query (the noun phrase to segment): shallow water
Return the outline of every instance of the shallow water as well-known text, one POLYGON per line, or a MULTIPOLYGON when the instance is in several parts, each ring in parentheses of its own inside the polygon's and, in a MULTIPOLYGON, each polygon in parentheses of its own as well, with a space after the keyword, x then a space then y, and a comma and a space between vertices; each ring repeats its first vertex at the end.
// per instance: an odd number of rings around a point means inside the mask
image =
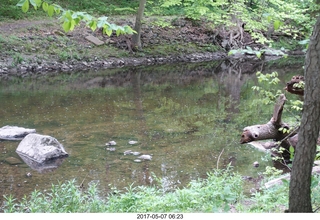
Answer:
POLYGON ((247 145, 240 145, 239 140, 243 127, 256 123, 266 123, 270 118, 272 108, 266 109, 262 107, 255 112, 247 107, 254 95, 250 87, 257 83, 255 72, 260 70, 266 73, 278 71, 283 84, 294 75, 304 73, 299 65, 284 64, 260 64, 246 63, 238 65, 222 61, 211 62, 127 68, 115 70, 38 75, 29 77, 14 77, 0 82, 0 126, 11 125, 37 129, 37 133, 53 136, 62 143, 69 155, 58 168, 44 173, 34 170, 24 163, 15 151, 20 141, 0 141, 0 195, 12 194, 19 198, 24 194, 28 194, 35 189, 50 189, 51 185, 75 178, 77 183, 85 186, 92 181, 98 182, 100 191, 105 195, 114 186, 121 189, 130 185, 148 185, 156 183, 160 178, 162 187, 167 190, 185 186, 192 180, 206 177, 206 174, 216 168, 225 168, 229 163, 244 176, 259 177, 267 165, 273 165, 265 154, 247 145), (152 155, 152 161, 135 162, 138 156, 124 154, 128 149, 143 154, 152 155), (109 141, 116 141, 115 151, 107 150, 109 141), (11 157, 19 159, 20 163, 9 162, 11 157), (257 169, 252 165, 254 161, 259 161, 260 165, 257 169), (130 140, 138 141, 135 145, 128 144, 130 140), (245 68, 249 65, 257 65, 253 68, 245 68))

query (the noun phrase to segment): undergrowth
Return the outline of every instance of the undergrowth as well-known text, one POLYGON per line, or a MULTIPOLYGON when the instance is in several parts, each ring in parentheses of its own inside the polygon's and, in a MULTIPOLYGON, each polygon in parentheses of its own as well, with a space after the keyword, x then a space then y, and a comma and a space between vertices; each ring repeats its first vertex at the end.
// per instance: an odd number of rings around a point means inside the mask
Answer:
MULTIPOLYGON (((131 185, 122 190, 113 188, 106 198, 99 195, 98 184, 90 184, 86 190, 79 188, 75 179, 56 185, 52 185, 51 190, 44 192, 35 190, 29 196, 25 196, 19 201, 11 195, 5 196, 5 201, 0 210, 6 213, 24 213, 28 212, 35 213, 121 213, 170 212, 182 212, 186 213, 195 212, 283 212, 288 207, 288 182, 269 189, 262 188, 260 191, 248 196, 243 193, 243 186, 245 183, 242 177, 229 168, 225 170, 215 170, 209 173, 207 178, 191 181, 187 187, 176 190, 172 192, 166 192, 161 185, 161 179, 158 179, 158 185, 154 186, 140 186, 134 187, 131 185)), ((320 204, 319 202, 320 194, 319 176, 314 176, 312 180, 312 197, 315 210, 320 204)))

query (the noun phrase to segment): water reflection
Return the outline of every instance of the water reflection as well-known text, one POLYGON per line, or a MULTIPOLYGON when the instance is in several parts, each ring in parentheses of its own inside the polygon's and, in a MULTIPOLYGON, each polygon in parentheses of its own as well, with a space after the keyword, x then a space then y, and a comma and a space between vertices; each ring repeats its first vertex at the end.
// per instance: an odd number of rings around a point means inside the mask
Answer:
POLYGON ((92 181, 99 181, 99 187, 104 195, 114 186, 122 188, 134 183, 136 185, 148 185, 158 183, 165 191, 184 186, 192 180, 199 178, 205 178, 208 172, 217 167, 224 168, 230 163, 245 176, 259 176, 272 162, 265 160, 266 155, 248 146, 239 144, 239 139, 242 128, 250 124, 264 122, 269 119, 271 111, 263 107, 252 113, 248 106, 254 96, 251 89, 256 82, 255 72, 259 70, 269 72, 277 70, 283 82, 302 71, 299 66, 275 65, 260 62, 254 63, 234 63, 219 61, 213 62, 142 67, 113 70, 104 70, 96 72, 82 72, 20 78, 13 78, 1 81, 0 86, 1 107, 0 112, 1 124, 35 128, 38 132, 55 137, 62 143, 69 155, 55 172, 43 173, 36 172, 26 164, 11 165, 5 162, 8 157, 20 157, 14 152, 19 142, 0 141, 0 194, 13 194, 19 197, 36 189, 48 189, 57 182, 76 178, 79 183, 87 184, 92 181), (153 156, 151 161, 133 162, 137 157, 133 155, 123 155, 126 150, 130 150, 153 156), (113 140, 117 142, 114 151, 107 151, 105 143, 113 140), (257 169, 251 165, 255 161, 259 161, 260 165, 257 169), (127 144, 129 140, 135 140, 139 143, 135 145, 127 144), (33 173, 31 179, 25 175, 29 172, 33 173))
POLYGON ((49 160, 43 161, 45 162, 40 163, 31 159, 27 157, 22 154, 17 153, 19 156, 25 163, 27 165, 33 170, 34 170, 40 173, 45 173, 52 172, 58 168, 63 162, 67 157, 67 156, 55 158, 49 160))

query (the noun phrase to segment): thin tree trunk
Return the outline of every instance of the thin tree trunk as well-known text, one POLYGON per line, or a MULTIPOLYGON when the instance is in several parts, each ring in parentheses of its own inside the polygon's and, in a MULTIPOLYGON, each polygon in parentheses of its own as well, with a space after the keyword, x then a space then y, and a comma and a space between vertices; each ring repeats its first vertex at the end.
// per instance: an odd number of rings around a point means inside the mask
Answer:
POLYGON ((306 55, 305 66, 305 75, 304 77, 305 81, 303 113, 298 137, 298 143, 295 152, 291 175, 289 195, 289 212, 312 212, 311 195, 311 174, 316 151, 316 144, 319 133, 320 121, 320 17, 319 17, 313 31, 310 41, 308 51, 306 55))
POLYGON ((135 25, 134 29, 137 33, 132 36, 132 49, 140 49, 142 48, 141 41, 141 22, 143 15, 146 2, 146 0, 140 0, 139 7, 136 17, 135 25))

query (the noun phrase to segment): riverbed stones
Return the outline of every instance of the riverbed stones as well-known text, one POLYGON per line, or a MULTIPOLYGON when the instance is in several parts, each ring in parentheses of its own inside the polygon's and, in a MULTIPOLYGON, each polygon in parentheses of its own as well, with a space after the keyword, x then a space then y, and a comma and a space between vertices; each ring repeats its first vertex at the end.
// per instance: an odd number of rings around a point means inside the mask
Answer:
POLYGON ((62 144, 58 142, 58 140, 52 137, 47 135, 35 134, 29 134, 21 141, 16 150, 20 157, 21 155, 39 163, 42 163, 51 159, 68 156, 68 154, 65 150, 62 144))
POLYGON ((10 126, 8 125, 1 128, 0 129, 0 140, 22 140, 23 138, 29 134, 34 133, 37 131, 34 129, 25 128, 16 126, 10 126))

